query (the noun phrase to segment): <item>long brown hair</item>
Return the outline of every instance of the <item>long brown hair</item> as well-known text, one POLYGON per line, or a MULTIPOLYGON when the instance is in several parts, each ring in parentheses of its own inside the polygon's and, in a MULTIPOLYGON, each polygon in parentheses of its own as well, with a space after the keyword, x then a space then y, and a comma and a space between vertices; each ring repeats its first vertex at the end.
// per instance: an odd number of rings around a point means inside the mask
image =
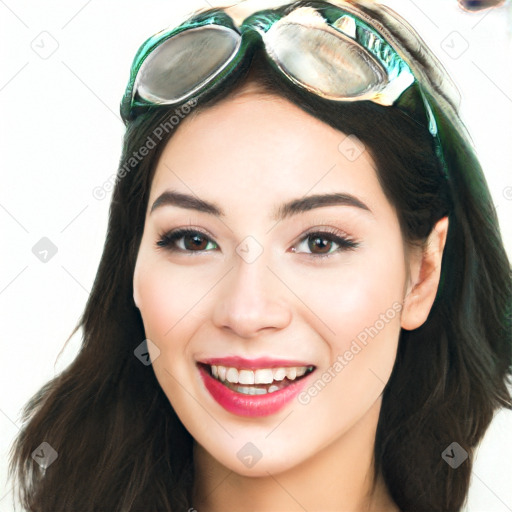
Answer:
MULTIPOLYGON (((406 242, 423 242, 437 220, 448 214, 449 230, 442 263, 441 281, 435 303, 425 324, 413 331, 402 331, 395 366, 384 393, 375 446, 376 471, 382 472, 393 499, 402 510, 426 511, 459 510, 468 492, 473 450, 486 431, 496 409, 511 406, 506 383, 511 371, 510 305, 512 296, 510 266, 501 238, 493 203, 480 165, 463 137, 438 110, 449 177, 445 178, 429 131, 396 109, 365 102, 339 105, 295 89, 281 79, 258 52, 252 63, 252 75, 268 92, 282 96, 316 117, 343 132, 356 135, 369 150, 376 163, 381 186, 395 207, 406 242), (454 441, 468 453, 469 458, 454 471, 440 455, 454 441)), ((141 316, 133 301, 132 281, 155 166, 162 149, 178 127, 171 128, 133 168, 128 163, 156 129, 171 119, 178 107, 150 109, 128 124, 109 214, 108 231, 98 271, 85 310, 70 338, 82 328, 82 347, 75 360, 64 371, 42 387, 23 408, 23 426, 12 448, 10 472, 17 480, 20 501, 27 510, 40 512, 97 511, 121 512, 186 510, 193 507, 191 493, 194 477, 192 458, 193 440, 176 415, 153 372, 133 354, 145 337, 141 316), (44 441, 58 453, 58 458, 44 470, 30 455, 44 441)), ((233 89, 229 88, 195 108, 193 116, 227 95, 233 89)))

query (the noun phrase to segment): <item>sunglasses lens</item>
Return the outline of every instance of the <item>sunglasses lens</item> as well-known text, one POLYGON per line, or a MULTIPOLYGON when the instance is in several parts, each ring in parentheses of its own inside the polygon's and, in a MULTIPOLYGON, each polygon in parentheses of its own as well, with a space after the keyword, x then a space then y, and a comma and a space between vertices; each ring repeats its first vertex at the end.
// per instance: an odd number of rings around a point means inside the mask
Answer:
POLYGON ((371 55, 350 39, 340 34, 334 34, 320 28, 314 29, 296 24, 275 24, 265 35, 265 41, 268 52, 283 72, 308 89, 313 89, 325 96, 333 98, 355 98, 375 89, 379 89, 386 84, 387 78, 384 70, 371 55))
POLYGON ((240 35, 231 29, 219 26, 206 26, 184 31, 168 39, 154 50, 141 66, 138 76, 136 87, 138 95, 144 99, 156 103, 164 103, 178 101, 192 94, 221 71, 225 64, 229 62, 236 53, 240 44, 240 35))

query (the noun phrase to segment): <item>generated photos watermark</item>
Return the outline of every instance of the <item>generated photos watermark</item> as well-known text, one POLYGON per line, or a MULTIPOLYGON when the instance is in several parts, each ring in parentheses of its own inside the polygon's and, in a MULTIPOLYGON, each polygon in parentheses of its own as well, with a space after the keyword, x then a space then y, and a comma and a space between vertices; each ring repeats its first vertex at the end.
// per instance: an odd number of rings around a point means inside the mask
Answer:
POLYGON ((334 379, 367 345, 370 340, 377 336, 379 332, 383 330, 386 325, 399 314, 403 307, 400 302, 396 302, 384 313, 380 314, 378 319, 370 326, 362 330, 352 341, 350 346, 343 354, 339 354, 335 361, 312 384, 298 395, 299 404, 306 405, 324 389, 326 385, 334 379))

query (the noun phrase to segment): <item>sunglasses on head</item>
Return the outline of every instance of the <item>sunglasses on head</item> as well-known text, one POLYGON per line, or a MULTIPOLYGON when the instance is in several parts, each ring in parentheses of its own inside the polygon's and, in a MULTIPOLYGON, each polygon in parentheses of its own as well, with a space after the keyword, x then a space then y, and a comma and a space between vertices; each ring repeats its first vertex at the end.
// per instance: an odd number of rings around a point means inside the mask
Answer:
POLYGON ((432 109, 419 82, 407 63, 377 29, 368 16, 321 1, 285 5, 276 9, 268 9, 252 13, 238 26, 223 9, 213 9, 196 15, 174 28, 161 31, 144 42, 137 52, 132 64, 129 81, 121 105, 121 114, 125 123, 134 119, 141 113, 155 106, 174 106, 212 93, 223 85, 236 81, 247 68, 247 63, 257 48, 261 47, 273 68, 295 86, 334 102, 370 101, 380 105, 395 107, 427 128, 436 141, 436 150, 439 154, 438 128, 432 109))

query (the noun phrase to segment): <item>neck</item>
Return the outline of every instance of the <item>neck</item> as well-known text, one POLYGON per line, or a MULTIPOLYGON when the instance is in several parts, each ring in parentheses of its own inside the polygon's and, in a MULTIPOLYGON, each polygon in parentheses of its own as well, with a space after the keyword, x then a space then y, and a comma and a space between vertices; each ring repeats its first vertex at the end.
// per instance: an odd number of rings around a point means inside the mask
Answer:
POLYGON ((195 481, 193 494, 194 498, 193 508, 201 512, 217 512, 238 511, 250 504, 251 510, 262 512, 277 510, 291 512, 309 510, 356 512, 395 512, 399 510, 393 502, 380 475, 374 480, 374 448, 376 429, 381 402, 380 398, 363 418, 355 424, 343 435, 335 440, 312 457, 285 471, 275 474, 268 472, 268 476, 254 477, 239 475, 222 465, 201 446, 195 443, 194 450, 195 481))

